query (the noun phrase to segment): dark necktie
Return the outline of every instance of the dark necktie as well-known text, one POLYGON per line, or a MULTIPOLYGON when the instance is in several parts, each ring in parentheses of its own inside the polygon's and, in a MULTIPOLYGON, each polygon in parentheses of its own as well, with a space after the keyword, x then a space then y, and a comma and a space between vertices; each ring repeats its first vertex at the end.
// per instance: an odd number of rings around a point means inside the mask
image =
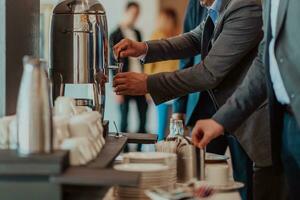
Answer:
POLYGON ((205 23, 202 38, 201 55, 202 59, 204 59, 208 54, 212 46, 211 40, 212 40, 213 35, 215 27, 215 26, 211 17, 209 16, 208 16, 205 23))

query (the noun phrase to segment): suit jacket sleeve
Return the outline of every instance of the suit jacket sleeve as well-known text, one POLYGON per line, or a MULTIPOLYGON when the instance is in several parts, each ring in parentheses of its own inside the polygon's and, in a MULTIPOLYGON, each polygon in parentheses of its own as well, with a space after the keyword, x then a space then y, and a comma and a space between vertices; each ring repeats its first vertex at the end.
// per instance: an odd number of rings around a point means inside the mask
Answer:
POLYGON ((144 60, 144 63, 149 63, 168 60, 182 59, 194 56, 200 53, 201 41, 204 24, 203 22, 201 25, 200 25, 192 31, 172 38, 166 39, 157 40, 149 41, 147 43, 148 47, 148 51, 146 56, 144 60))
MULTIPOLYGON (((188 95, 186 95, 181 97, 180 97, 175 100, 173 104, 173 113, 186 113, 186 109, 187 105, 188 95)), ((181 70, 189 67, 193 66, 194 62, 194 58, 193 57, 188 59, 182 60, 180 62, 180 68, 181 70)))
MULTIPOLYGON (((257 44, 261 39, 262 34, 261 29, 262 25, 261 12, 261 7, 257 5, 251 5, 253 6, 243 7, 229 14, 224 21, 223 29, 206 58, 201 63, 190 68, 172 73, 165 73, 149 76, 147 82, 148 86, 148 90, 156 104, 159 104, 172 99, 186 95, 186 94, 215 88, 217 86, 222 82, 227 75, 235 67, 241 67, 236 64, 252 50, 256 48, 257 44)), ((148 60, 165 59, 175 58, 177 54, 181 54, 182 57, 190 56, 197 52, 195 48, 191 48, 191 42, 199 42, 199 40, 194 38, 195 33, 189 33, 188 35, 182 36, 184 39, 178 38, 166 41, 150 43, 149 47, 150 53, 159 52, 157 56, 149 56, 148 60)), ((196 31, 201 32, 199 28, 196 31)), ((195 46, 201 46, 199 44, 195 46)))
MULTIPOLYGON (((190 2, 194 2, 190 0, 189 5, 186 14, 184 24, 184 32, 188 32, 192 29, 195 28, 194 21, 196 20, 193 20, 196 16, 195 17, 196 13, 192 12, 195 10, 193 6, 195 6, 190 2)), ((183 96, 176 99, 173 104, 173 113, 186 113, 186 109, 188 97, 187 95, 185 96, 183 96)), ((180 60, 179 68, 180 70, 193 66, 194 62, 194 57, 190 57, 190 58, 180 60)))
POLYGON ((226 131, 233 133, 256 109, 266 100, 267 96, 266 71, 264 65, 262 61, 265 42, 262 41, 259 48, 259 52, 243 82, 241 85, 228 100, 218 111, 213 117, 214 120, 221 124, 225 127, 226 131))
MULTIPOLYGON (((190 0, 187 8, 186 13, 184 24, 184 32, 189 32, 204 21, 206 16, 206 8, 201 7, 201 6, 198 1, 190 0)), ((186 95, 176 99, 173 104, 173 112, 176 113, 186 113, 188 97, 188 95, 186 95)), ((180 60, 180 66, 179 66, 181 70, 190 67, 194 65, 194 57, 190 57, 190 58, 180 60)))

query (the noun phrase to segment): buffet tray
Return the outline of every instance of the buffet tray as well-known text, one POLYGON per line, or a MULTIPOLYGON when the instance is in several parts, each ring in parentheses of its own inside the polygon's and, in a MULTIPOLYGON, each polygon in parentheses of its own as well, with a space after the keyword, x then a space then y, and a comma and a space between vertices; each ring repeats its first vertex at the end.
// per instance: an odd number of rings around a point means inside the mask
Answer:
POLYGON ((88 163, 86 167, 89 168, 106 168, 110 167, 115 159, 121 152, 126 144, 128 140, 128 138, 124 136, 125 137, 121 137, 117 138, 113 136, 110 135, 105 138, 106 143, 96 159, 89 163, 88 163))
POLYGON ((68 169, 63 175, 55 177, 51 177, 50 180, 51 182, 64 185, 83 186, 111 186, 115 185, 126 186, 137 186, 139 182, 140 173, 130 172, 125 172, 117 171, 113 169, 94 169, 83 167, 71 167, 73 168, 68 169))
MULTIPOLYGON (((139 133, 121 133, 124 135, 128 138, 128 143, 143 144, 155 144, 157 141, 157 134, 153 134, 139 133)), ((112 134, 114 134, 113 132, 112 134)))
POLYGON ((140 173, 134 173, 122 172, 112 169, 111 167, 116 157, 120 154, 127 142, 127 137, 125 136, 117 138, 113 136, 107 136, 105 145, 96 159, 85 166, 77 167, 71 167, 66 170, 63 174, 56 176, 51 177, 50 180, 51 182, 60 184, 64 185, 83 186, 107 186, 118 185, 134 186, 138 185, 140 173))
POLYGON ((26 156, 20 156, 17 151, 13 150, 0 150, 0 176, 19 176, 17 175, 26 176, 30 175, 37 176, 47 176, 61 174, 69 165, 69 153, 66 151, 56 151, 51 154, 38 154, 26 156))

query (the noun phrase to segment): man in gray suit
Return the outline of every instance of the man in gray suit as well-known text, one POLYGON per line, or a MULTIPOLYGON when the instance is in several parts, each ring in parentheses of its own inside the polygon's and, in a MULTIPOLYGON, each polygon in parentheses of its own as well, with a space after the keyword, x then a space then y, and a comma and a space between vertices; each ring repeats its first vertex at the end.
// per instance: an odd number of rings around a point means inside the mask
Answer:
MULTIPOLYGON (((206 21, 192 31, 176 37, 164 40, 141 42, 135 42, 127 39, 123 40, 114 47, 115 54, 124 57, 143 57, 145 63, 189 57, 200 53, 204 59, 201 63, 190 68, 170 73, 162 73, 149 76, 145 74, 131 73, 121 73, 117 75, 114 80, 115 89, 117 94, 126 95, 143 95, 149 92, 156 104, 158 104, 194 92, 209 90, 208 91, 216 107, 223 105, 228 98, 242 81, 252 63, 257 53, 257 47, 262 38, 263 34, 261 30, 262 24, 261 5, 258 5, 256 0, 223 0, 215 29, 209 29, 212 20, 209 16, 206 21)), ((244 133, 236 135, 247 135, 247 139, 243 138, 238 138, 252 160, 260 166, 268 166, 271 164, 270 153, 270 141, 269 136, 264 133, 269 133, 269 127, 267 113, 267 108, 266 103, 261 103, 261 109, 254 113, 238 132, 244 133), (249 144, 248 138, 252 138, 253 142, 249 144), (257 148, 264 145, 265 149, 257 148)))
MULTIPOLYGON (((193 135, 194 141, 199 147, 203 147, 214 138, 222 134, 225 130, 237 134, 246 134, 235 132, 239 125, 251 115, 268 96, 270 108, 272 147, 272 156, 274 164, 282 165, 287 181, 290 199, 296 200, 300 198, 300 66, 299 62, 300 54, 300 23, 296 21, 300 19, 300 0, 264 0, 264 38, 260 45, 259 52, 251 68, 242 84, 235 92, 221 109, 209 120, 199 121, 193 131, 193 135)), ((252 141, 248 140, 249 144, 252 141)))
MULTIPOLYGON (((212 20, 210 17, 203 23, 193 31, 171 39, 155 41, 149 41, 145 43, 140 43, 127 40, 122 41, 114 47, 115 54, 124 57, 130 56, 135 57, 141 57, 145 63, 173 59, 186 58, 200 53, 204 59, 201 63, 190 68, 172 73, 164 73, 148 76, 146 74, 128 73, 121 73, 116 76, 114 82, 115 89, 117 94, 143 95, 146 93, 150 93, 155 103, 158 104, 174 98, 186 95, 189 93, 208 90, 217 110, 222 105, 223 105, 242 81, 252 63, 257 53, 257 47, 262 38, 262 32, 261 5, 258 5, 256 0, 223 0, 220 9, 220 13, 216 21, 215 28, 211 28, 212 20)), ((245 150, 258 167, 266 167, 271 165, 271 149, 270 144, 269 127, 266 102, 262 102, 259 109, 254 112, 251 116, 239 129, 235 131, 237 138, 245 150)), ((214 2, 214 0, 203 0, 202 2, 209 4, 214 2)))

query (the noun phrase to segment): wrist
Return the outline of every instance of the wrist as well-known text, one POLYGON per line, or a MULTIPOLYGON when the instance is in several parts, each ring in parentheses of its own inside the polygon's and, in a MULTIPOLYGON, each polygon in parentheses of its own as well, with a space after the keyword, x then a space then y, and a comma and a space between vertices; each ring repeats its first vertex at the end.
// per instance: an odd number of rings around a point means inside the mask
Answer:
POLYGON ((224 135, 225 129, 223 125, 214 120, 212 120, 215 126, 217 131, 220 135, 224 135))
POLYGON ((148 50, 148 44, 146 42, 142 42, 142 54, 140 55, 145 55, 146 57, 148 50))
POLYGON ((150 93, 147 91, 149 91, 148 86, 148 74, 145 74, 144 72, 144 76, 145 88, 145 94, 146 94, 150 93))
POLYGON ((145 58, 148 52, 148 44, 145 42, 141 42, 140 54, 137 58, 140 60, 141 64, 145 64, 145 58))

